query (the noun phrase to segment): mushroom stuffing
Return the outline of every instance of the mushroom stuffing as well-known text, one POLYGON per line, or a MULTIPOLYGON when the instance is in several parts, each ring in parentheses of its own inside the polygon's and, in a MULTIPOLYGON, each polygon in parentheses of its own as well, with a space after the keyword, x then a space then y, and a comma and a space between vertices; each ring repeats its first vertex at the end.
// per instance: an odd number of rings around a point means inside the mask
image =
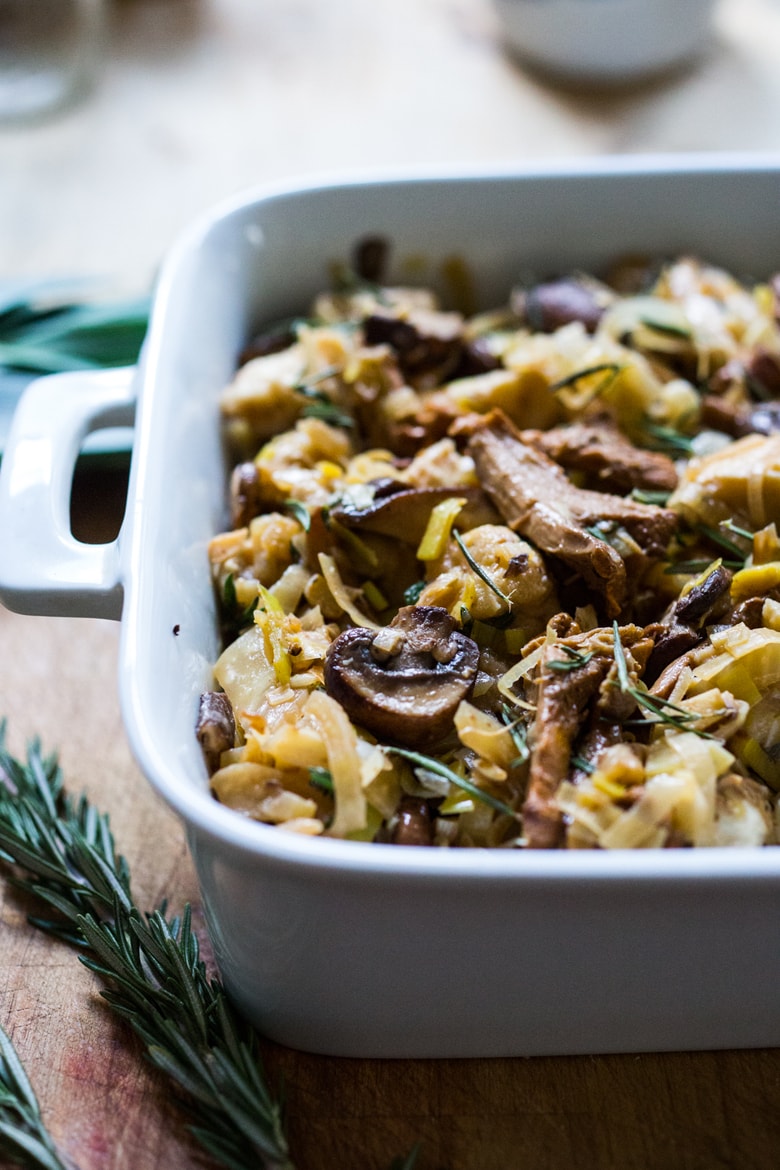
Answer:
POLYGON ((357 268, 314 301, 309 316, 275 326, 251 341, 220 401, 226 436, 235 457, 230 486, 231 525, 208 546, 224 644, 196 724, 215 798, 239 813, 284 831, 393 845, 573 849, 775 845, 780 763, 780 278, 749 284, 698 258, 618 262, 601 278, 576 273, 513 289, 506 306, 475 315, 442 307, 434 292, 366 280, 357 268))

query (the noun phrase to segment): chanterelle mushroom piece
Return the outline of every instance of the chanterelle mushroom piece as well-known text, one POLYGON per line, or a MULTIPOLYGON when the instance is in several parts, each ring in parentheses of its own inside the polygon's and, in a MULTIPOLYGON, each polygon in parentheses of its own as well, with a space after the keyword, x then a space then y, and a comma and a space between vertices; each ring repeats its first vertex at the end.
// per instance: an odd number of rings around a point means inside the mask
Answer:
POLYGON ((326 659, 324 677, 327 692, 343 706, 352 720, 380 738, 418 748, 432 748, 451 730, 454 713, 462 699, 470 697, 476 678, 480 651, 473 640, 456 630, 455 622, 446 610, 438 607, 408 606, 400 610, 391 624, 378 632, 359 627, 346 630, 330 646, 326 659))

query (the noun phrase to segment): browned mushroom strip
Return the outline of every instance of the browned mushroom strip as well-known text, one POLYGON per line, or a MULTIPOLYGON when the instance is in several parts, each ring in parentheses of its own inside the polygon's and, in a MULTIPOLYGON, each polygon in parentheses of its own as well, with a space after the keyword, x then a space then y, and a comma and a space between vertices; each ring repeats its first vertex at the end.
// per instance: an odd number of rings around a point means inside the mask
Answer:
POLYGON ((570 277, 566 277, 539 284, 527 291, 518 291, 513 294, 512 303, 514 310, 527 321, 528 326, 535 331, 550 333, 572 322, 580 322, 589 333, 594 333, 606 307, 605 291, 589 283, 570 277))
MULTIPOLYGON (((554 848, 559 846, 563 829, 562 815, 554 800, 560 784, 570 774, 572 746, 591 708, 597 720, 608 727, 629 717, 636 707, 636 700, 612 685, 604 686, 605 681, 616 676, 612 630, 600 628, 589 633, 577 635, 551 643, 545 650, 538 679, 537 708, 531 738, 531 758, 528 790, 522 812, 525 839, 530 848, 554 848), (581 657, 581 664, 565 650, 581 657)), ((621 627, 620 635, 629 675, 634 681, 641 672, 652 644, 638 626, 621 627)))
POLYGON ((528 430, 519 433, 522 441, 541 451, 566 469, 584 472, 589 485, 597 490, 613 492, 624 496, 634 489, 671 492, 677 485, 678 477, 674 462, 666 455, 637 448, 608 420, 599 420, 591 422, 575 423, 546 431, 528 430))
POLYGON ((238 464, 232 472, 230 483, 231 513, 231 525, 235 529, 247 526, 252 519, 263 511, 263 504, 259 474, 256 465, 251 461, 238 464))
POLYGON ((729 606, 732 574, 726 567, 718 566, 701 582, 695 585, 675 603, 665 620, 647 628, 647 632, 656 641, 646 669, 646 681, 650 682, 658 678, 670 663, 697 645, 702 639, 702 629, 708 620, 715 620, 724 615, 729 606))
POLYGON ((572 745, 591 701, 595 696, 611 665, 609 660, 595 656, 579 667, 561 673, 548 665, 564 657, 559 644, 554 642, 546 651, 540 674, 537 710, 532 737, 532 750, 528 791, 522 810, 524 833, 529 848, 555 848, 559 846, 563 829, 562 814, 553 801, 559 786, 569 773, 572 745))
POLYGON ((210 774, 218 767, 221 754, 235 745, 235 724, 233 710, 226 694, 219 692, 206 692, 200 697, 199 710, 196 725, 196 736, 201 744, 210 774))
POLYGON ((434 507, 445 500, 455 497, 463 498, 466 502, 458 518, 458 525, 466 530, 485 524, 497 523, 499 518, 490 501, 479 488, 455 488, 439 487, 410 489, 399 483, 400 490, 386 495, 387 489, 380 489, 370 507, 356 508, 345 501, 330 509, 330 517, 346 527, 394 537, 410 544, 418 545, 424 533, 434 507))
POLYGON ((725 397, 710 394, 702 396, 702 425, 721 431, 735 438, 741 438, 753 433, 768 435, 780 433, 780 402, 774 401, 748 404, 743 401, 732 401, 725 397))
POLYGON ((508 418, 496 409, 485 416, 471 416, 458 427, 458 433, 469 434, 468 450, 474 461, 481 482, 510 527, 529 539, 544 552, 558 557, 577 571, 589 586, 604 596, 608 617, 619 615, 627 594, 626 562, 617 550, 595 533, 596 525, 615 524, 625 530, 638 547, 631 568, 639 570, 647 559, 662 558, 678 521, 674 512, 605 493, 576 488, 556 462, 524 443, 508 418))
POLYGON ((438 607, 408 606, 400 610, 390 625, 377 632, 358 627, 345 630, 331 645, 326 656, 324 677, 326 689, 345 709, 352 720, 382 739, 426 750, 436 746, 451 730, 454 714, 460 702, 471 694, 477 676, 479 653, 476 643, 456 630, 454 621, 446 610, 438 607))
POLYGON ((429 807, 426 801, 407 796, 401 800, 397 813, 397 819, 390 842, 397 845, 428 846, 433 844, 434 835, 433 824, 429 807))
POLYGON ((460 314, 429 309, 413 309, 402 314, 377 311, 363 322, 365 341, 368 346, 388 344, 397 356, 402 372, 416 385, 437 385, 454 372, 460 361, 463 350, 463 319, 460 314))

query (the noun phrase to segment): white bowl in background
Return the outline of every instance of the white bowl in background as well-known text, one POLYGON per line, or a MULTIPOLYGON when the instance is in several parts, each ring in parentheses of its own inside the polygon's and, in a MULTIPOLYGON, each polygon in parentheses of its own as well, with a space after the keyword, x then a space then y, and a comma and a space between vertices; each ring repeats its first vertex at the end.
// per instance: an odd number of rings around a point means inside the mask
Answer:
POLYGON ((563 80, 606 86, 645 79, 690 61, 705 50, 711 38, 714 0, 493 0, 507 44, 522 60, 563 80))
POLYGON ((194 730, 199 694, 209 687, 219 642, 206 547, 226 521, 226 473, 219 423, 219 396, 245 340, 261 322, 304 310, 327 281, 332 261, 348 257, 356 238, 381 233, 393 242, 394 279, 413 256, 421 280, 436 283, 443 264, 456 253, 468 263, 482 305, 501 301, 520 271, 594 270, 623 252, 671 255, 690 250, 739 272, 763 276, 780 255, 780 161, 678 158, 609 160, 520 173, 355 180, 245 195, 216 210, 187 234, 164 266, 139 371, 42 379, 27 390, 14 422, 0 472, 0 597, 23 612, 122 615, 120 690, 128 736, 144 774, 185 823, 219 970, 238 1005, 266 1035, 285 1045, 329 1054, 409 1057, 562 1054, 780 1045, 780 848, 569 852, 419 849, 297 837, 250 821, 214 802, 194 730), (127 514, 119 539, 108 546, 79 546, 66 530, 69 479, 82 437, 95 427, 127 422, 138 405, 127 514))

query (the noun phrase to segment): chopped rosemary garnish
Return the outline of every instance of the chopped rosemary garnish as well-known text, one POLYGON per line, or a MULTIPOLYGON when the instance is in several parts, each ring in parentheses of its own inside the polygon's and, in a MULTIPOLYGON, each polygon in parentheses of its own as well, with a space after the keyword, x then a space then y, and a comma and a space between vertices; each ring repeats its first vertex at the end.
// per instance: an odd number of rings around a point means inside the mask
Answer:
POLYGON ((104 998, 113 1011, 128 1022, 145 1046, 148 1057, 177 1086, 176 1102, 189 1114, 193 1136, 220 1164, 231 1170, 252 1166, 269 1170, 292 1170, 278 1102, 272 1097, 264 1078, 254 1033, 237 1017, 220 983, 207 974, 192 927, 189 907, 181 917, 170 916, 164 903, 151 914, 143 914, 133 901, 128 866, 116 852, 108 818, 95 810, 84 798, 74 803, 64 795, 60 769, 54 756, 44 757, 37 742, 30 746, 25 764, 4 749, 4 727, 0 723, 0 857, 15 868, 14 882, 43 901, 55 914, 54 920, 30 919, 33 925, 79 948, 79 959, 102 980, 104 998))
POLYGON ((415 605, 418 601, 420 596, 426 585, 425 580, 420 580, 411 585, 404 591, 403 600, 406 605, 415 605))
POLYGON ((447 779, 450 783, 477 799, 493 808, 497 812, 519 820, 518 813, 502 800, 483 790, 466 778, 458 775, 454 770, 432 757, 406 749, 394 746, 382 745, 386 753, 398 755, 418 767, 447 779))
POLYGON ((483 567, 478 564, 466 546, 458 529, 453 527, 452 535, 470 568, 499 599, 511 610, 513 605, 512 600, 500 588, 483 567))
POLYGON ((571 764, 577 769, 589 775, 595 773, 595 766, 583 756, 577 754, 573 754, 570 759, 571 764))
POLYGON ((305 531, 308 532, 311 524, 311 516, 307 507, 301 501, 291 498, 289 498, 283 501, 283 505, 294 517, 305 531))
POLYGON ((551 384, 550 389, 553 393, 575 385, 583 379, 599 373, 606 373, 611 375, 601 383, 594 393, 594 396, 602 391, 623 368, 617 363, 608 362, 593 365, 577 371, 551 384))
POLYGON ((320 399, 324 398, 329 401, 323 391, 315 389, 319 383, 337 375, 341 372, 341 367, 334 365, 325 368, 318 372, 300 380, 294 385, 293 389, 304 396, 320 399))
POLYGON ((752 542, 756 534, 735 524, 730 518, 721 522, 720 526, 726 529, 736 535, 748 541, 752 542))
MULTIPOLYGON (((676 562, 667 566, 664 570, 665 575, 699 575, 707 570, 712 563, 712 561, 704 559, 695 559, 693 560, 676 562)), ((744 561, 721 560, 721 564, 726 568, 738 570, 744 566, 744 561)))
POLYGON ((301 380, 294 386, 294 390, 307 400, 302 412, 303 418, 315 418, 334 426, 346 428, 353 428, 354 420, 321 390, 317 389, 318 384, 340 373, 340 366, 330 366, 316 374, 301 380))
POLYGON ((671 493, 667 491, 654 491, 637 488, 633 488, 630 494, 630 498, 635 501, 643 504, 662 507, 665 506, 671 493))
POLYGON ((330 795, 334 793, 334 786, 331 772, 326 768, 313 766, 308 768, 309 776, 309 783, 314 787, 330 795))
POLYGON ((235 635, 252 623, 254 613, 259 601, 259 594, 245 607, 240 607, 237 596, 234 576, 231 572, 226 578, 223 585, 222 600, 223 630, 226 636, 235 635))
POLYGON ((655 440, 653 449, 674 454, 683 454, 689 456, 693 454, 693 447, 692 440, 672 428, 653 423, 646 419, 644 429, 649 438, 655 440))
POLYGON ((501 707, 501 717, 508 729, 517 752, 517 756, 511 762, 510 766, 526 763, 530 756, 530 751, 527 741, 527 731, 524 723, 515 717, 507 704, 503 703, 501 707))
POLYGON ((624 693, 629 694, 639 706, 653 716, 652 720, 644 720, 644 722, 662 722, 680 729, 696 730, 688 726, 698 718, 695 713, 686 710, 666 699, 652 694, 642 687, 631 682, 620 635, 618 623, 613 621, 614 655, 617 672, 617 680, 614 684, 624 693))
POLYGON ((640 318, 640 324, 649 330, 680 339, 689 340, 693 337, 690 327, 675 324, 668 322, 663 322, 647 318, 640 318))
POLYGON ((559 644, 559 648, 568 656, 564 659, 549 660, 544 664, 549 668, 559 672, 569 672, 584 666, 593 658, 593 652, 582 652, 564 644, 559 644))
POLYGON ((351 417, 332 402, 319 399, 313 399, 307 403, 302 412, 302 418, 317 419, 335 427, 350 428, 354 427, 354 421, 351 417))
POLYGON ((607 544, 611 544, 611 538, 614 538, 619 527, 615 521, 600 521, 595 524, 584 526, 584 530, 597 539, 607 544))
MULTIPOLYGON (((736 544, 725 536, 717 529, 701 523, 696 525, 696 530, 698 531, 713 543, 718 546, 729 552, 736 561, 738 567, 743 567, 747 554, 736 544)), ((752 534, 748 539, 752 540, 752 534)))
POLYGON ((6 1156, 13 1165, 38 1170, 69 1170, 60 1158, 42 1119, 38 1102, 28 1078, 10 1039, 0 1027, 0 1155, 6 1156))

